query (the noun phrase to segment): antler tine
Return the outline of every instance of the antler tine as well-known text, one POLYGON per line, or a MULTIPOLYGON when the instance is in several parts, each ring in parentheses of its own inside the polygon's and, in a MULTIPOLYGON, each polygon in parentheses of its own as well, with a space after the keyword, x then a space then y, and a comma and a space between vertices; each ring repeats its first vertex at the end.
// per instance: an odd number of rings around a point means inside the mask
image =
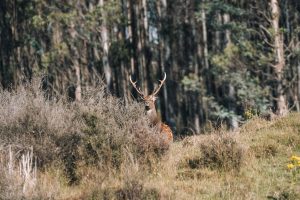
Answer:
POLYGON ((142 91, 141 91, 139 87, 138 89, 136 85, 137 81, 135 82, 133 82, 130 75, 130 79, 129 77, 131 83, 138 93, 143 97, 144 97, 144 95, 142 91))
POLYGON ((166 79, 166 74, 164 71, 164 76, 163 80, 159 80, 160 82, 160 84, 157 88, 157 90, 156 88, 152 94, 154 96, 157 94, 164 83, 166 79))

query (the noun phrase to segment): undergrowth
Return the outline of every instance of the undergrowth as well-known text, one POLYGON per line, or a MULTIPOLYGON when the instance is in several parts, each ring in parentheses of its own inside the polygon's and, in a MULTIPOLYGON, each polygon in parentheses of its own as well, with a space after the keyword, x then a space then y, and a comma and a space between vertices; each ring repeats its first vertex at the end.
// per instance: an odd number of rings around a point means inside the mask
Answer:
MULTIPOLYGON (((166 151, 169 147, 164 144, 162 139, 155 129, 148 126, 148 121, 140 104, 133 102, 126 105, 120 100, 107 93, 104 87, 100 87, 86 92, 81 102, 72 102, 62 99, 57 99, 47 100, 36 79, 33 84, 29 84, 20 87, 15 91, 10 92, 6 91, 0 91, 0 144, 3 150, 12 147, 15 152, 19 152, 16 156, 16 162, 21 159, 22 152, 25 152, 32 147, 38 168, 43 171, 52 166, 63 169, 63 173, 68 183, 72 185, 80 183, 80 174, 77 167, 87 166, 96 166, 99 170, 106 171, 107 174, 112 174, 119 173, 127 164, 128 160, 133 159, 147 170, 151 170, 153 166, 166 151)), ((7 162, 7 158, 0 161, 1 162, 7 162)))
POLYGON ((21 87, 14 91, 0 91, 0 199, 150 199, 299 199, 300 190, 298 168, 296 161, 291 162, 291 158, 298 158, 300 154, 300 114, 293 113, 286 117, 268 121, 258 118, 254 118, 242 126, 238 132, 230 132, 222 130, 211 130, 209 134, 190 136, 167 145, 154 128, 150 127, 142 106, 134 102, 125 105, 122 100, 116 98, 106 92, 104 86, 84 92, 81 102, 70 102, 62 98, 47 100, 38 83, 34 82, 21 87))

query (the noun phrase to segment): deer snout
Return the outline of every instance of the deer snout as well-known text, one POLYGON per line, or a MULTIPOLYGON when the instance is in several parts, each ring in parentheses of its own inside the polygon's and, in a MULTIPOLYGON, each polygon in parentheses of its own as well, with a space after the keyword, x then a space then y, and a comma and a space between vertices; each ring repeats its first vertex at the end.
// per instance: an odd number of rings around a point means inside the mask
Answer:
POLYGON ((148 111, 150 110, 150 106, 149 105, 145 105, 145 110, 148 111))

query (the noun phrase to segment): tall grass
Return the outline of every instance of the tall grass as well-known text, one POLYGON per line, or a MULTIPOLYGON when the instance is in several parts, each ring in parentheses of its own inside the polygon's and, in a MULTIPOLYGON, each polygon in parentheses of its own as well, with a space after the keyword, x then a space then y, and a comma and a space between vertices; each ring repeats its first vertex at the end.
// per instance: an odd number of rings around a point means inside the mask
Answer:
POLYGON ((32 149, 26 152, 20 154, 13 151, 11 145, 6 149, 1 150, 2 155, 0 173, 1 174, 0 179, 1 179, 0 184, 0 199, 17 199, 21 197, 25 198, 30 196, 31 198, 36 187, 37 177, 37 167, 35 162, 35 158, 34 158, 32 149), (20 159, 16 159, 19 155, 20 159))

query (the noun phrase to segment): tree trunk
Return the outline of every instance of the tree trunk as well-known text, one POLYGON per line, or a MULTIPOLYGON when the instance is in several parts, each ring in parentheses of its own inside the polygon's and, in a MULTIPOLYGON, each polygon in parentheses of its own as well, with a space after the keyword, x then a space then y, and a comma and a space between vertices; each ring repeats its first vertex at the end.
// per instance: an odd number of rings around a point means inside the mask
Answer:
POLYGON ((278 115, 282 116, 286 115, 288 111, 285 94, 284 95, 283 80, 283 72, 285 65, 284 51, 283 42, 283 35, 280 30, 279 24, 280 16, 280 9, 278 0, 271 0, 271 4, 272 22, 271 20, 273 31, 274 29, 274 44, 275 62, 276 62, 274 66, 275 70, 275 75, 277 82, 276 94, 277 93, 276 99, 277 109, 276 111, 278 115))
POLYGON ((137 42, 138 48, 138 64, 139 78, 141 81, 141 87, 142 87, 145 94, 148 94, 147 74, 146 71, 147 67, 146 60, 146 53, 147 43, 148 37, 147 39, 148 24, 147 7, 147 5, 146 0, 141 0, 143 1, 137 1, 135 12, 137 17, 137 26, 138 44, 137 42))
MULTIPOLYGON (((232 84, 231 81, 228 86, 228 90, 229 90, 228 94, 229 100, 229 107, 228 105, 229 110, 234 112, 235 114, 236 112, 236 108, 234 104, 235 101, 236 103, 236 93, 235 88, 232 84)), ((236 116, 231 116, 229 120, 230 129, 235 130, 238 128, 238 122, 236 116)), ((231 31, 228 29, 226 29, 225 32, 225 41, 226 47, 229 47, 230 49, 231 41, 231 31)), ((229 23, 230 21, 230 16, 228 13, 224 13, 223 18, 223 22, 225 25, 229 23)))
POLYGON ((208 41, 207 34, 206 17, 206 12, 204 8, 202 6, 201 11, 202 28, 203 43, 204 59, 204 66, 206 70, 209 70, 208 55, 208 41))
MULTIPOLYGON (((221 33, 218 29, 215 33, 215 43, 214 48, 215 52, 219 52, 221 49, 221 33)), ((220 13, 221 12, 217 12, 217 17, 216 19, 217 23, 221 24, 222 22, 222 17, 220 13)))
POLYGON ((99 6, 101 7, 103 15, 102 16, 103 24, 102 22, 101 29, 101 39, 103 51, 102 62, 103 62, 104 76, 105 74, 106 83, 108 90, 111 90, 112 86, 112 72, 110 67, 108 58, 109 48, 109 34, 107 26, 105 9, 104 4, 104 0, 99 0, 99 6))
MULTIPOLYGON (((162 73, 166 72, 169 80, 170 77, 168 73, 168 68, 170 56, 170 49, 169 42, 167 38, 168 37, 164 31, 163 30, 163 25, 164 27, 167 20, 167 1, 165 0, 159 0, 157 3, 157 8, 159 19, 158 25, 159 43, 159 59, 160 61, 159 66, 161 67, 161 71, 162 73)), ((169 114, 168 110, 169 108, 168 103, 168 98, 167 87, 163 87, 163 94, 164 112, 164 116, 166 120, 169 120, 169 114)))
POLYGON ((133 35, 133 32, 135 32, 135 22, 133 18, 134 17, 134 13, 132 0, 126 0, 126 9, 128 21, 129 22, 127 26, 126 27, 127 32, 126 30, 127 35, 126 38, 128 38, 130 42, 131 47, 130 50, 130 65, 131 73, 134 74, 135 72, 135 61, 136 63, 135 56, 136 55, 135 48, 135 39, 133 35))
POLYGON ((298 90, 295 95, 297 96, 295 97, 297 98, 294 98, 298 100, 294 103, 296 103, 297 112, 299 112, 300 110, 299 100, 300 98, 300 62, 298 59, 297 68, 297 73, 298 77, 297 78, 298 82, 297 86, 298 86, 297 88, 298 90))
MULTIPOLYGON (((76 79, 75 94, 75 100, 77 101, 81 101, 81 76, 79 60, 79 54, 78 50, 76 46, 71 46, 71 48, 73 56, 72 60, 73 66, 75 70, 76 79)), ((76 34, 77 34, 75 29, 75 25, 73 23, 71 24, 70 33, 71 37, 73 40, 74 42, 76 39, 76 34)))

